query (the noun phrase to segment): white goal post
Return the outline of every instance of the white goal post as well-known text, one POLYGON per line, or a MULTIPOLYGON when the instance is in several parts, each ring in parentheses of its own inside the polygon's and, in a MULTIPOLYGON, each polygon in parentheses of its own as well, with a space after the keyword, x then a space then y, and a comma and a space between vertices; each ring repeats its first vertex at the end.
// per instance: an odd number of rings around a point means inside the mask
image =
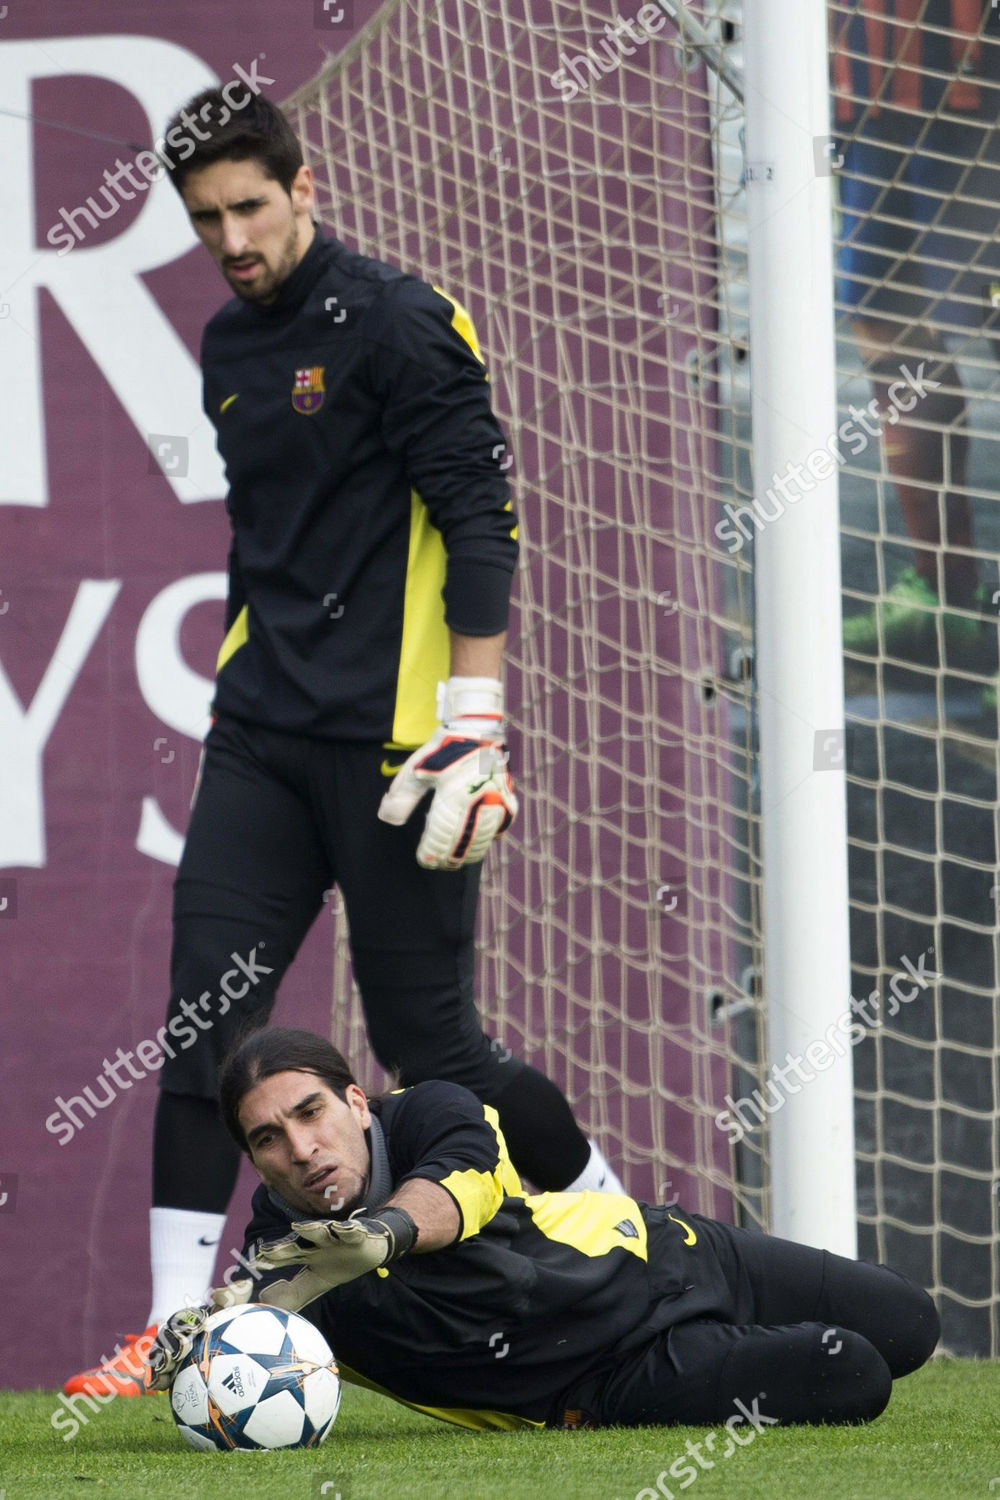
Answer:
POLYGON ((761 507, 775 479, 797 468, 815 478, 807 498, 762 530, 755 547, 756 665, 759 713, 762 858, 762 930, 766 980, 766 1079, 785 1078, 786 1103, 770 1118, 771 1228, 775 1234, 851 1256, 857 1255, 852 1053, 846 1042, 828 1057, 827 1032, 836 1034, 851 991, 848 900, 838 476, 828 445, 837 428, 832 257, 832 176, 819 170, 816 146, 829 136, 830 94, 825 8, 797 0, 769 0, 745 12, 746 154, 754 495, 761 507), (826 1064, 809 1077, 810 1047, 826 1064), (808 1084, 796 1078, 792 1058, 805 1065, 808 1084))

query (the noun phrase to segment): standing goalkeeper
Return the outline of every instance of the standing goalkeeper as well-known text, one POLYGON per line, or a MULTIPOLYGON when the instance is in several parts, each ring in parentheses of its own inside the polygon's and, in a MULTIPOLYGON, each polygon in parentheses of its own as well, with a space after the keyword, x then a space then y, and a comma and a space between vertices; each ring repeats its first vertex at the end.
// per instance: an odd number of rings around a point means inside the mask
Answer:
MULTIPOLYGON (((169 1036, 176 1039, 163 1068, 154 1140, 151 1326, 208 1285, 240 1159, 215 1104, 217 1067, 238 1030, 266 1023, 279 983, 335 881, 344 895, 354 969, 374 1054, 406 1085, 439 1076, 464 1085, 497 1108, 517 1169, 542 1188, 619 1186, 552 1083, 485 1037, 474 1005, 474 929, 481 859, 518 810, 505 756, 501 662, 517 548, 507 486, 500 464, 504 450, 473 328, 462 307, 425 283, 324 237, 313 220, 314 189, 295 134, 279 110, 260 95, 232 114, 216 89, 192 99, 167 128, 170 171, 197 233, 236 295, 208 324, 203 341, 204 405, 226 466, 232 526, 226 632, 219 656, 214 718, 175 890, 169 1036)), ((126 1356, 100 1367, 99 1389, 141 1394, 126 1356)), ((67 1382, 68 1392, 89 1389, 93 1370, 67 1382)))

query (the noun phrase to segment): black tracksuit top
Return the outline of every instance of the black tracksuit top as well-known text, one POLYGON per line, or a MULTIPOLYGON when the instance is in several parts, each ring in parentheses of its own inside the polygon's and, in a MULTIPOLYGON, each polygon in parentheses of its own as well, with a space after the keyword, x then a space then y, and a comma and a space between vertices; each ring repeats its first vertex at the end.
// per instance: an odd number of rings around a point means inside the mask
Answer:
MULTIPOLYGON (((671 1213, 656 1231, 656 1253, 651 1255, 645 1206, 623 1195, 592 1192, 526 1194, 510 1161, 495 1111, 457 1084, 427 1081, 370 1102, 374 1123, 369 1133, 371 1172, 366 1205, 372 1213, 407 1179, 427 1179, 447 1190, 460 1212, 461 1228, 455 1244, 427 1254, 412 1253, 319 1296, 301 1312, 326 1334, 345 1380, 367 1386, 442 1419, 473 1428, 541 1425, 551 1418, 560 1392, 584 1372, 617 1358, 616 1350, 646 1343, 659 1328, 710 1312, 720 1301, 718 1265, 687 1218, 671 1213)), ((243 1256, 291 1233, 291 1223, 307 1216, 262 1183, 254 1193, 243 1256)), ((257 1271, 253 1300, 266 1300, 266 1286, 293 1273, 257 1271)))
POLYGON ((491 409, 487 378, 471 323, 461 306, 416 277, 350 250, 317 230, 313 243, 269 307, 232 299, 208 322, 202 343, 204 402, 225 465, 232 527, 225 639, 219 657, 214 711, 276 729, 323 738, 411 746, 423 743, 435 728, 435 688, 449 670, 448 628, 467 635, 492 635, 505 629, 517 546, 506 478, 505 439, 491 409))

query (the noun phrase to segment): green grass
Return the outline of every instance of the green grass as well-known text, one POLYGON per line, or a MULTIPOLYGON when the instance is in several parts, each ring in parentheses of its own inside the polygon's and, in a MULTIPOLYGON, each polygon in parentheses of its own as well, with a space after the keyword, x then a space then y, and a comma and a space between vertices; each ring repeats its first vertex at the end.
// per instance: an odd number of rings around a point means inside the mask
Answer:
MULTIPOLYGON (((439 1500, 632 1500, 685 1452, 685 1440, 704 1438, 705 1429, 670 1428, 576 1432, 469 1433, 426 1419, 367 1392, 346 1388, 339 1420, 323 1449, 306 1453, 199 1454, 182 1446, 163 1398, 111 1401, 69 1442, 49 1424, 56 1402, 52 1393, 0 1394, 0 1500, 62 1500, 69 1496, 105 1500, 318 1500, 324 1482, 331 1500, 439 1500)), ((770 1428, 680 1489, 680 1479, 663 1478, 676 1496, 724 1496, 731 1500, 897 1500, 1000 1496, 1000 1364, 941 1360, 897 1384, 886 1415, 861 1428, 770 1428)))

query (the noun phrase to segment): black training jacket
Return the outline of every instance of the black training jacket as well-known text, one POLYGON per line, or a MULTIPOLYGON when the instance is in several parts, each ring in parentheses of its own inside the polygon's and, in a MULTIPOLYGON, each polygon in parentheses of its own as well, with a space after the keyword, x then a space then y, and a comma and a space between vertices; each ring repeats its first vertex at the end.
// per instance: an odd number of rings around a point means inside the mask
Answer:
MULTIPOLYGON (((526 1195, 509 1160, 495 1111, 457 1084, 432 1080, 369 1102, 374 1120, 368 1134, 372 1167, 366 1206, 373 1212, 407 1179, 422 1178, 439 1184, 455 1199, 462 1225, 454 1245, 425 1254, 411 1253, 319 1297, 301 1311, 326 1334, 344 1377, 447 1421, 478 1428, 542 1425, 553 1418, 558 1395, 581 1374, 603 1364, 612 1351, 653 1337, 653 1331, 718 1305, 717 1264, 686 1217, 644 1207, 627 1196, 592 1192, 526 1195), (649 1212, 657 1218, 656 1255, 650 1259, 649 1212)), ((304 1216, 275 1191, 261 1184, 254 1195, 243 1255, 250 1260, 261 1245, 289 1235, 291 1223, 304 1216)), ((266 1285, 291 1274, 257 1271, 254 1300, 266 1300, 266 1285)))
POLYGON ((468 635, 492 635, 505 629, 517 544, 507 482, 504 437, 491 410, 487 378, 471 323, 461 306, 418 278, 356 253, 317 230, 313 243, 269 307, 232 299, 207 323, 202 346, 205 411, 214 426, 229 485, 227 503, 233 527, 225 639, 219 657, 214 710, 272 728, 326 738, 415 747, 434 732, 436 683, 449 675, 448 627, 468 635))

